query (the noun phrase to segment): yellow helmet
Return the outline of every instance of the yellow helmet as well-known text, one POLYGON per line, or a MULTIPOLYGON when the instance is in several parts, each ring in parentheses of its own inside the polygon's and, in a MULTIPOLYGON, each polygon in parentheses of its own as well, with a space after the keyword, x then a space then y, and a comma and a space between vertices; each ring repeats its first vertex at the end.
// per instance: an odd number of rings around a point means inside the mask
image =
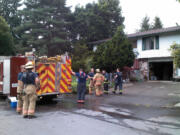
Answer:
POLYGON ((100 73, 100 69, 96 69, 96 72, 99 73, 100 73))
POLYGON ((27 62, 25 66, 25 69, 33 69, 34 67, 32 62, 27 62))

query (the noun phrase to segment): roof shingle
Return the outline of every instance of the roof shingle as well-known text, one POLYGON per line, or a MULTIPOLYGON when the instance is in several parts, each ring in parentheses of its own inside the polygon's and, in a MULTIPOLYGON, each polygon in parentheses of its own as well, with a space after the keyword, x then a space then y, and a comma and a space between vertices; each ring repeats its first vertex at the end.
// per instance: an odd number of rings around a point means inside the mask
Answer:
POLYGON ((180 33, 180 26, 174 26, 176 27, 171 27, 159 29, 150 30, 143 32, 139 32, 135 33, 126 35, 129 37, 127 38, 133 38, 145 36, 150 36, 151 35, 164 33, 175 32, 179 31, 180 33))

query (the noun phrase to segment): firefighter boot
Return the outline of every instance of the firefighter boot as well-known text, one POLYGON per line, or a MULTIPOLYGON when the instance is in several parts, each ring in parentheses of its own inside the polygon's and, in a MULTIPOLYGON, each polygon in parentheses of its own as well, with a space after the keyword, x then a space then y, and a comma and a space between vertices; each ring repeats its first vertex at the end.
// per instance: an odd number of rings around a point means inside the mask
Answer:
POLYGON ((35 109, 37 96, 35 95, 37 94, 31 94, 30 96, 29 94, 29 99, 30 103, 29 101, 28 114, 29 118, 34 118, 35 109))
POLYGON ((97 85, 95 90, 96 92, 96 96, 100 96, 100 94, 99 87, 97 85))
POLYGON ((115 94, 116 94, 116 90, 112 90, 112 93, 115 94))
POLYGON ((89 94, 92 95, 92 88, 89 87, 89 94))
POLYGON ((92 94, 93 86, 93 81, 91 79, 89 86, 89 94, 91 95, 92 94))
POLYGON ((18 93, 17 95, 18 103, 17 101, 17 106, 16 110, 18 114, 21 114, 22 113, 23 101, 23 95, 20 93, 18 93))
POLYGON ((122 95, 123 91, 124 90, 120 90, 119 94, 122 95))
POLYGON ((23 117, 26 118, 28 117, 28 108, 29 104, 28 97, 30 97, 26 94, 24 97, 23 108, 23 117))
POLYGON ((100 95, 103 95, 103 92, 101 88, 100 91, 100 95))
POLYGON ((28 115, 34 115, 36 102, 36 97, 37 99, 36 93, 36 89, 35 85, 27 85, 25 89, 25 93, 23 105, 23 116, 26 117, 28 115))

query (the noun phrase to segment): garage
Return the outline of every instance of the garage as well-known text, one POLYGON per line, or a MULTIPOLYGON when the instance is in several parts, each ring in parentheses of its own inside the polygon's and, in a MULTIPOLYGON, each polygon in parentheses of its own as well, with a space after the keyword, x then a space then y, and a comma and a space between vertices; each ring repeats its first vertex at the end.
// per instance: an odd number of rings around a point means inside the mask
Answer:
POLYGON ((172 80, 173 78, 173 62, 149 62, 149 79, 152 80, 172 80))

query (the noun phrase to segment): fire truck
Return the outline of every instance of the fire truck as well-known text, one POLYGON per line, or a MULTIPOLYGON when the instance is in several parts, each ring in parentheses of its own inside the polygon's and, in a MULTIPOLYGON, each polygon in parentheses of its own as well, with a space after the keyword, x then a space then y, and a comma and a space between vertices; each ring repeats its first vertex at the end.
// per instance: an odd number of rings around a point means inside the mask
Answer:
POLYGON ((71 58, 67 55, 62 55, 60 56, 52 57, 48 58, 44 56, 45 57, 40 57, 36 58, 33 56, 8 56, 10 57, 4 56, 0 56, 0 94, 2 95, 6 95, 9 97, 16 97, 17 93, 17 76, 20 71, 20 67, 21 65, 25 65, 28 61, 32 61, 34 65, 35 72, 38 74, 40 81, 40 87, 36 92, 38 96, 38 97, 43 98, 51 97, 52 98, 57 97, 59 94, 70 93, 72 92, 71 83, 72 78, 71 73, 71 58))

